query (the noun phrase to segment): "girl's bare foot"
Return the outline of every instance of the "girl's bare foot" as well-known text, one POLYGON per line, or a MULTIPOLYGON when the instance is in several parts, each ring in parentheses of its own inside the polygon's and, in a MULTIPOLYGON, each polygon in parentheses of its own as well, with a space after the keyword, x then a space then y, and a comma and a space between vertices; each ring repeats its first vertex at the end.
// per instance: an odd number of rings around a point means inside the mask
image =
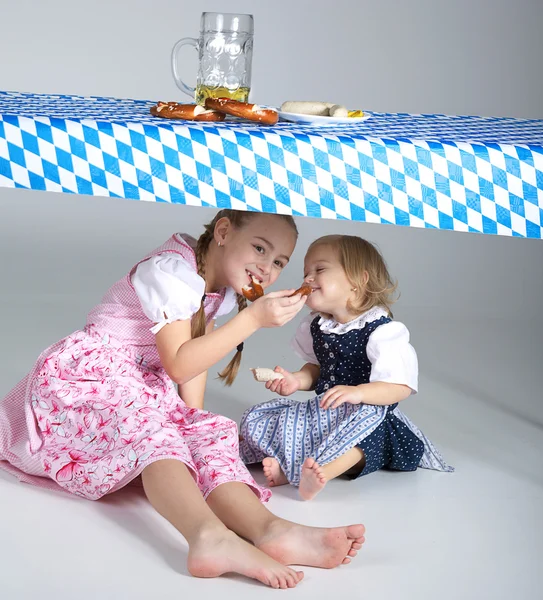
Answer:
POLYGON ((195 541, 190 544, 188 560, 188 570, 193 576, 207 578, 216 577, 229 572, 238 573, 257 580, 271 587, 279 589, 294 588, 303 578, 303 572, 293 570, 281 564, 266 554, 243 540, 231 531, 225 529, 211 532, 205 532, 195 541))
POLYGON ((316 496, 324 487, 327 481, 323 471, 317 462, 311 458, 307 458, 302 467, 302 471, 299 488, 299 494, 303 500, 310 500, 316 496))
POLYGON ((264 475, 265 475, 269 485, 271 487, 287 484, 288 482, 287 478, 281 469, 279 464, 276 459, 271 457, 266 457, 262 462, 264 475))
POLYGON ((348 564, 361 548, 365 540, 364 536, 365 528, 361 524, 335 528, 320 528, 310 527, 294 523, 277 518, 270 523, 265 532, 260 538, 253 541, 258 548, 281 563, 291 565, 302 565, 326 568, 333 568, 341 564, 348 564))

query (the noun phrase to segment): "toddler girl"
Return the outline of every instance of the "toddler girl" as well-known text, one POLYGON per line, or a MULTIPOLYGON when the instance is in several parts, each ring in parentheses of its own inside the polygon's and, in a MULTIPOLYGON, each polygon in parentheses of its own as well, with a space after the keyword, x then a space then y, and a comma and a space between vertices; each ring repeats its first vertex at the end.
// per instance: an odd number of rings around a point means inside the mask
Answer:
POLYGON ((306 304, 314 311, 301 322, 293 341, 293 349, 307 363, 298 371, 291 373, 280 367, 275 369, 283 377, 266 383, 266 387, 283 397, 251 408, 243 415, 241 425, 241 455, 247 464, 263 461, 264 472, 271 487, 288 483, 299 487, 299 495, 307 501, 320 492, 329 480, 343 474, 355 478, 383 468, 413 472, 418 466, 451 472, 433 445, 398 408, 398 403, 418 390, 418 369, 416 353, 409 342, 409 332, 402 323, 392 320, 390 307, 395 289, 382 256, 372 244, 356 236, 328 235, 313 242, 306 255, 304 281, 313 288, 306 304), (316 392, 314 398, 304 403, 284 398, 299 390, 316 392))

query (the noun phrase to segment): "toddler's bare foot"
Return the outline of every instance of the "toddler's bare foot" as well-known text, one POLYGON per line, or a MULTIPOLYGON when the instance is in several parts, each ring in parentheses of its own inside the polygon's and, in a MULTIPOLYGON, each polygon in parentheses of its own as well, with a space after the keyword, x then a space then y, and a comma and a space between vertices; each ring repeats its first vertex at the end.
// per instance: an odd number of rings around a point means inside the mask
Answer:
POLYGON ((289 483, 285 475, 281 469, 279 463, 275 458, 267 457, 262 462, 264 475, 265 475, 269 485, 271 487, 282 485, 289 483))
POLYGON ((193 576, 207 578, 216 577, 229 572, 238 573, 257 580, 271 587, 279 589, 293 588, 303 579, 303 572, 296 571, 283 565, 237 536, 231 531, 225 529, 217 532, 207 532, 202 534, 199 539, 190 545, 188 560, 188 570, 193 576))
POLYGON ((294 565, 302 565, 326 568, 333 568, 341 564, 348 564, 361 548, 365 540, 364 536, 365 528, 362 524, 333 528, 321 528, 309 527, 277 518, 271 522, 266 531, 261 538, 253 540, 256 546, 267 554, 283 564, 294 565))
POLYGON ((310 500, 318 494, 324 487, 327 481, 323 471, 317 462, 311 458, 307 458, 302 467, 302 471, 299 488, 299 494, 303 500, 310 500))

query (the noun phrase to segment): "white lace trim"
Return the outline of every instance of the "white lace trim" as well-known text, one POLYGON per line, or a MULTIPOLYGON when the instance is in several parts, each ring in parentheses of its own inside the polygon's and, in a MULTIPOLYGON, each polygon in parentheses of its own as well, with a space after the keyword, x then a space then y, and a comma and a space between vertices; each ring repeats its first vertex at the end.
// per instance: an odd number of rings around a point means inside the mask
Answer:
POLYGON ((387 311, 383 308, 379 306, 376 306, 351 321, 344 323, 340 323, 332 319, 328 319, 321 316, 318 323, 321 331, 328 334, 332 333, 342 335, 354 329, 362 329, 365 325, 388 315, 387 311))

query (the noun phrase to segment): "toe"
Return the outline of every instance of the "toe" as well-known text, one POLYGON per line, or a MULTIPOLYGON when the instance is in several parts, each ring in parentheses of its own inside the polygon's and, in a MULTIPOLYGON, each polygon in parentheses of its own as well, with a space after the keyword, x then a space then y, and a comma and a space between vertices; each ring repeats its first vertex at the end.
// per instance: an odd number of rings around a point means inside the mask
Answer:
POLYGON ((289 574, 286 579, 287 585, 289 588, 293 588, 295 587, 297 583, 296 579, 294 575, 289 574))
POLYGON ((357 551, 353 549, 352 549, 348 552, 348 556, 353 557, 355 557, 357 555, 357 551))
POLYGON ((307 458, 302 466, 309 469, 312 469, 315 463, 315 460, 312 458, 307 458))
POLYGON ((342 564, 349 564, 351 561, 351 559, 347 557, 343 559, 342 564))
POLYGON ((360 550, 362 547, 362 543, 360 543, 354 542, 351 547, 356 550, 360 550))
POLYGON ((365 526, 361 524, 351 525, 344 528, 348 537, 354 540, 363 537, 366 531, 365 526))

